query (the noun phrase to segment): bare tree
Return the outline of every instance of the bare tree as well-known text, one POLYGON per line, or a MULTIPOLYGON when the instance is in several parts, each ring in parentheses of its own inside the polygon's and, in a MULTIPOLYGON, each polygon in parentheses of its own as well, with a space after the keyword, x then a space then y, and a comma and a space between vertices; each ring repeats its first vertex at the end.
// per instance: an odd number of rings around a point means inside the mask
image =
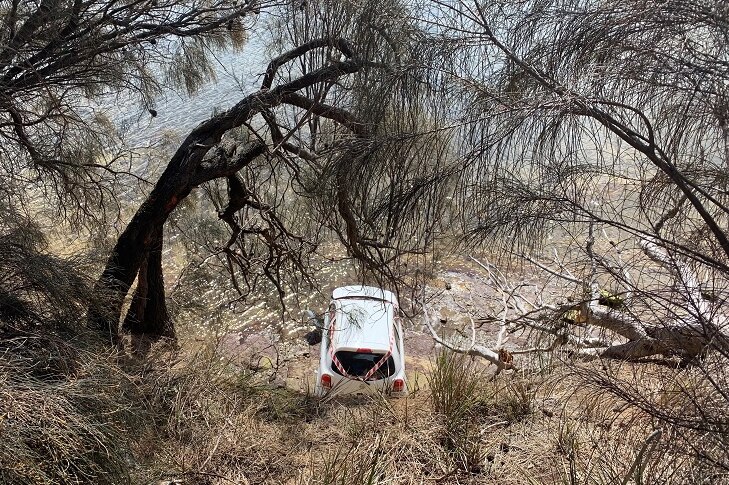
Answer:
MULTIPOLYGON (((438 75, 459 88, 464 138, 470 141, 460 150, 468 166, 460 189, 464 223, 470 234, 498 242, 518 253, 528 252, 556 234, 570 250, 581 251, 587 268, 597 263, 586 242, 594 239, 591 232, 606 229, 616 242, 632 235, 642 242, 643 256, 676 274, 684 290, 684 312, 693 316, 693 324, 680 317, 653 336, 616 320, 615 314, 603 315, 595 305, 585 307, 593 321, 612 326, 633 343, 602 353, 606 356, 624 357, 675 351, 676 335, 667 331, 701 333, 703 346, 725 339, 724 320, 714 304, 709 311, 698 299, 697 273, 720 286, 727 269, 729 242, 725 229, 727 220, 726 176, 727 142, 724 117, 726 70, 726 13, 709 3, 649 2, 640 5, 583 1, 547 2, 494 2, 438 1, 437 13, 422 20, 438 33, 433 38, 445 61, 438 75)), ((700 353, 691 339, 680 339, 690 355, 700 353)), ((594 302, 596 295, 589 288, 583 297, 594 302)), ((582 281, 592 281, 588 272, 579 276, 582 281)))

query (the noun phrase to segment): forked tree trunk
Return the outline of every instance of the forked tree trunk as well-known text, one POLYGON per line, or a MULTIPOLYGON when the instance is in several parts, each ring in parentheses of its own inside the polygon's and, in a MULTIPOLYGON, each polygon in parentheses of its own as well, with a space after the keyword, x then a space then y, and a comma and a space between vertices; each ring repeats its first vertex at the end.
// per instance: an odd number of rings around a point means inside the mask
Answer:
POLYGON ((141 263, 137 278, 137 286, 130 307, 127 312, 122 329, 134 335, 148 335, 175 339, 175 331, 167 311, 165 297, 164 280, 162 266, 163 231, 162 227, 155 229, 151 247, 141 263))
POLYGON ((138 289, 133 299, 130 314, 124 324, 134 333, 147 333, 158 336, 174 336, 165 306, 161 254, 164 225, 170 213, 182 199, 188 195, 191 189, 183 183, 171 183, 176 177, 162 175, 154 190, 140 208, 119 238, 95 287, 96 300, 89 309, 88 323, 91 328, 107 336, 114 343, 118 343, 119 332, 118 326, 126 296, 141 269, 145 274, 139 278, 138 289))
POLYGON ((248 96, 227 111, 211 118, 197 126, 184 140, 173 156, 150 194, 119 238, 95 287, 97 300, 89 309, 88 321, 91 328, 108 337, 114 344, 119 342, 119 323, 125 298, 140 270, 140 281, 124 326, 134 333, 144 333, 153 337, 174 336, 174 330, 165 308, 161 256, 163 227, 170 213, 195 187, 210 180, 232 176, 252 160, 266 151, 264 142, 254 142, 244 151, 231 158, 227 155, 205 159, 208 152, 219 143, 225 133, 244 124, 255 114, 283 103, 299 106, 304 99, 312 112, 333 119, 346 126, 352 125, 352 118, 345 112, 297 95, 297 91, 359 71, 364 63, 352 58, 351 50, 345 40, 324 38, 312 40, 273 60, 270 64, 261 90, 248 96), (349 60, 329 64, 276 87, 270 87, 278 68, 283 64, 311 50, 336 46, 349 60))

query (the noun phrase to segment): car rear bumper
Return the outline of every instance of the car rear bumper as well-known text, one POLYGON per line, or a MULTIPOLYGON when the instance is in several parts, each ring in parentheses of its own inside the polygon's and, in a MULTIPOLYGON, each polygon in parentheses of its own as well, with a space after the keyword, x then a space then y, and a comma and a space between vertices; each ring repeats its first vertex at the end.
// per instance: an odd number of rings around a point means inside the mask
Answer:
MULTIPOLYGON (((407 387, 407 382, 403 373, 398 373, 386 379, 367 381, 355 380, 334 374, 332 377, 332 385, 331 389, 325 388, 320 384, 320 379, 318 379, 315 394, 320 397, 328 395, 353 394, 364 394, 368 393, 381 394, 385 394, 392 397, 403 397, 408 394, 407 387), (392 391, 393 382, 397 379, 401 379, 406 382, 403 391, 392 391)), ((316 378, 320 378, 319 373, 316 378)))

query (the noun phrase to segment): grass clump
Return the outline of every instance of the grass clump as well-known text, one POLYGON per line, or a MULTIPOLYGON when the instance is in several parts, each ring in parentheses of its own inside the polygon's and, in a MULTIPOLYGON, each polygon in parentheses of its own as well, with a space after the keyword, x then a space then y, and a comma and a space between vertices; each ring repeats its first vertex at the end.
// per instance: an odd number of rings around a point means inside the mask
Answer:
POLYGON ((513 375, 503 378, 491 380, 485 400, 481 402, 481 406, 487 408, 489 413, 495 418, 500 420, 505 421, 509 424, 521 421, 527 418, 533 414, 535 406, 536 392, 536 387, 532 381, 527 378, 516 375, 513 375))
POLYGON ((375 443, 366 442, 362 443, 352 443, 346 447, 336 449, 324 454, 321 460, 322 464, 308 479, 305 483, 320 485, 348 485, 352 484, 371 485, 386 483, 386 473, 388 462, 388 452, 393 451, 386 449, 383 443, 385 439, 383 435, 379 435, 375 443))
MULTIPOLYGON (((37 349, 22 348, 26 345, 20 342, 12 351, 14 356, 0 360, 0 482, 5 484, 106 483, 124 483, 130 481, 129 432, 142 417, 130 413, 131 394, 137 395, 130 381, 120 374, 114 363, 95 355, 69 351, 64 355, 75 356, 72 362, 60 366, 74 369, 73 374, 62 377, 56 372, 49 375, 38 375, 37 364, 46 361, 45 356, 33 357, 37 349)), ((56 341, 52 348, 69 347, 56 341)), ((52 360, 57 364, 60 359, 57 354, 52 360)))
POLYGON ((483 472, 484 456, 481 439, 479 404, 482 400, 484 375, 477 368, 472 360, 466 356, 443 349, 436 357, 428 381, 432 408, 443 429, 442 444, 451 454, 456 464, 460 469, 469 473, 479 473, 483 472))

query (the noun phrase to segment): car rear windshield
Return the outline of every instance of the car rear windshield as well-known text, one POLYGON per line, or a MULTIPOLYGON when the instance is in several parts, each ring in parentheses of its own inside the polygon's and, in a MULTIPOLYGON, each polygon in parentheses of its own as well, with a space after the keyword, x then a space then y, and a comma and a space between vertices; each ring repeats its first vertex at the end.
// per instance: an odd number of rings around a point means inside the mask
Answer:
MULTIPOLYGON (((351 351, 337 351, 335 355, 348 376, 363 377, 381 360, 384 355, 383 353, 363 353, 351 351)), ((374 380, 382 379, 393 375, 395 371, 394 358, 390 355, 388 359, 379 367, 369 379, 374 380)), ((332 365, 334 372, 340 375, 343 375, 337 365, 332 365)))

